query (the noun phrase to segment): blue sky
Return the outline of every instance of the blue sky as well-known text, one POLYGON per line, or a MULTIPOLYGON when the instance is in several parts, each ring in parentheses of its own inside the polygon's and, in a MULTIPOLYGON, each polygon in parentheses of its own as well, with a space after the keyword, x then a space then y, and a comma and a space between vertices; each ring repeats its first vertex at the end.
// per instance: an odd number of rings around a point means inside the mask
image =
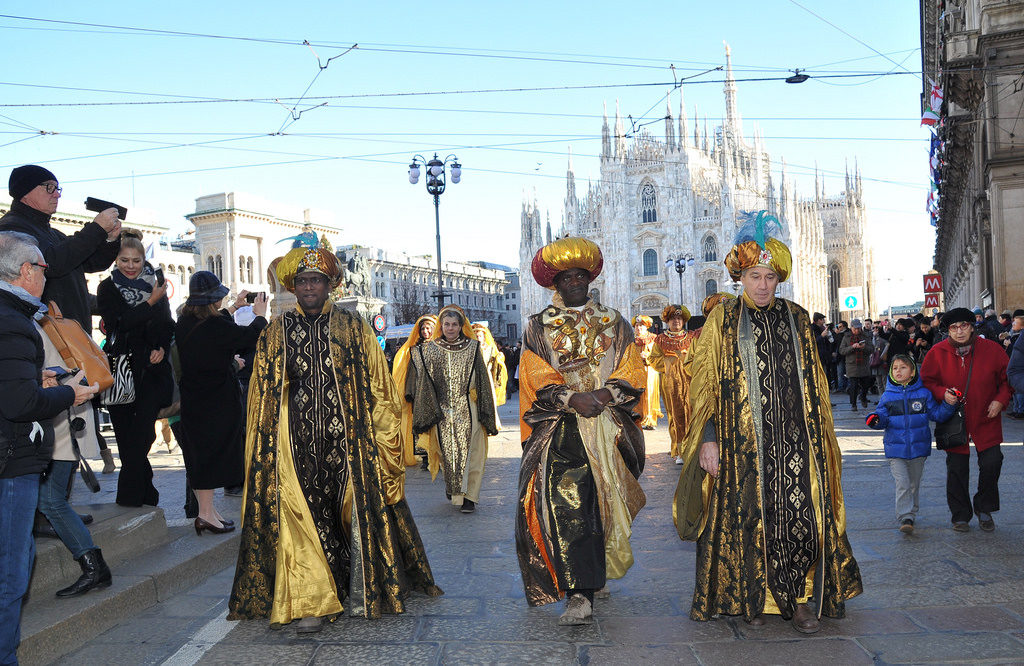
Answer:
MULTIPOLYGON (((741 117, 748 137, 759 126, 777 171, 783 156, 800 192, 812 193, 814 164, 822 170, 829 194, 841 192, 846 161, 861 165, 869 210, 868 241, 875 249, 882 306, 918 300, 922 273, 930 268, 934 237, 923 208, 927 187, 927 131, 918 125, 920 76, 910 75, 815 80, 814 75, 920 70, 917 3, 812 3, 774 0, 769 2, 519 3, 304 2, 300 3, 56 3, 4 2, 0 12, 9 16, 206 34, 206 38, 0 17, 7 66, 0 76, 0 172, 30 161, 51 167, 63 183, 67 210, 91 195, 151 211, 163 223, 182 229, 197 196, 243 190, 291 207, 329 210, 343 231, 335 243, 364 243, 417 254, 434 252, 433 206, 422 184, 410 186, 405 171, 412 154, 456 153, 464 166, 463 181, 441 197, 443 257, 517 264, 520 211, 524 191, 547 210, 556 228, 561 218, 567 153, 571 146, 578 181, 598 177, 602 104, 647 121, 663 116, 671 63, 682 78, 724 63, 723 40, 731 44, 741 117), (799 66, 813 77, 801 85, 742 79, 778 77, 799 66), (464 90, 599 86, 591 89, 468 93, 464 90), (286 109, 305 92, 298 121, 286 109), (321 71, 317 64, 342 53, 321 71)), ((724 112, 722 86, 715 71, 683 86, 692 129, 694 105, 715 126, 724 112)), ((672 94, 672 113, 677 114, 678 92, 672 94)), ((663 122, 647 128, 662 136, 663 122)))

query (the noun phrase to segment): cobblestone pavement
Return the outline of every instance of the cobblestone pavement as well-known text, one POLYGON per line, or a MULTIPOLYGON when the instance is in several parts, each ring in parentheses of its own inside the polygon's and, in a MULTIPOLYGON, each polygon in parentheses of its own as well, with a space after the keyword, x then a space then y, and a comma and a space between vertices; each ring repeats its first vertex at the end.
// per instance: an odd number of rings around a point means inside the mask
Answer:
MULTIPOLYGON (((862 571, 865 593, 847 603, 847 619, 824 619, 820 633, 802 637, 778 617, 756 631, 733 617, 699 624, 687 618, 693 588, 694 544, 679 542, 672 524, 670 505, 679 468, 669 459, 666 422, 647 434, 648 458, 642 480, 649 502, 632 527, 636 563, 623 580, 611 582, 611 599, 596 602, 595 624, 579 627, 557 627, 561 604, 532 609, 524 602, 512 535, 519 448, 515 403, 500 410, 507 429, 492 441, 481 502, 476 514, 463 515, 445 501, 441 480, 431 483, 426 472, 409 469, 406 491, 443 598, 412 597, 406 614, 377 621, 343 617, 312 637, 298 637, 292 629, 270 630, 265 621, 231 622, 224 620, 233 571, 225 570, 202 585, 153 608, 97 638, 62 663, 151 664, 383 664, 603 664, 629 662, 650 664, 823 663, 861 664, 936 663, 1024 663, 1024 519, 1020 492, 1024 463, 1021 444, 1024 422, 1005 419, 1003 502, 995 533, 982 533, 972 521, 970 533, 953 533, 944 499, 944 455, 933 455, 926 466, 916 533, 906 537, 895 528, 892 479, 881 449, 881 434, 864 427, 865 410, 851 414, 845 396, 836 395, 836 426, 844 455, 844 485, 849 536, 862 571)), ((170 516, 180 513, 180 473, 166 453, 153 456, 170 516)), ((219 498, 230 513, 237 514, 237 499, 219 498)))

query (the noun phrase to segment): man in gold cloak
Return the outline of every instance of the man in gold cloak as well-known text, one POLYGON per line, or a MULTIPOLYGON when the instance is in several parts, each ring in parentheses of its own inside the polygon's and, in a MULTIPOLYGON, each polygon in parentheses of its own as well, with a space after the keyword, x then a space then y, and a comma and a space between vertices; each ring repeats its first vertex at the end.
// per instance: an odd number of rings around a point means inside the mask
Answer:
POLYGON ((774 296, 778 284, 788 278, 792 260, 788 248, 765 228, 776 219, 762 211, 742 225, 736 243, 724 261, 732 277, 744 284, 741 297, 715 306, 690 354, 692 414, 683 454, 685 462, 676 491, 674 517, 680 538, 697 541, 695 588, 690 616, 695 620, 708 620, 717 615, 740 615, 755 628, 765 624, 765 614, 780 614, 800 633, 816 633, 820 616, 843 617, 846 600, 862 592, 861 576, 847 537, 841 477, 841 454, 833 427, 827 378, 821 364, 807 311, 799 305, 774 296), (816 613, 807 603, 814 598, 816 613))
POLYGON ((633 317, 634 343, 640 352, 640 356, 646 368, 647 378, 646 389, 641 398, 638 410, 642 417, 640 425, 645 430, 652 430, 656 427, 658 419, 664 415, 660 408, 660 387, 659 374, 650 364, 649 358, 656 336, 648 330, 653 323, 652 319, 645 315, 638 315, 633 317))
POLYGON ((294 621, 299 633, 319 632, 324 617, 333 618, 344 611, 371 618, 404 611, 404 600, 412 589, 439 596, 414 520, 404 497, 404 471, 401 430, 401 398, 394 385, 383 354, 369 325, 353 314, 335 307, 327 298, 341 277, 339 262, 327 246, 293 248, 277 265, 278 280, 297 297, 297 308, 273 319, 258 341, 250 387, 241 542, 229 607, 229 619, 269 618, 273 627, 294 621))
POLYGON ((416 348, 413 353, 416 372, 413 411, 413 432, 417 434, 435 430, 440 448, 440 460, 444 473, 447 497, 464 513, 473 513, 478 502, 487 452, 487 436, 497 435, 496 412, 489 374, 472 328, 462 309, 449 304, 438 315, 439 325, 429 342, 416 348))
POLYGON ((474 334, 480 345, 481 352, 490 377, 496 407, 505 404, 508 378, 508 373, 505 363, 505 356, 499 349, 487 324, 482 322, 474 322, 472 326, 474 334))
POLYGON ((422 468, 430 470, 432 478, 435 478, 440 467, 440 453, 434 432, 429 432, 414 436, 412 429, 412 417, 415 386, 416 366, 415 362, 419 357, 411 352, 418 346, 425 344, 431 337, 437 325, 437 317, 433 315, 423 315, 417 319, 408 338, 395 354, 392 366, 392 374, 396 387, 405 394, 402 413, 402 429, 404 445, 404 462, 406 466, 416 465, 417 447, 422 453, 422 468))
POLYGON ((661 376, 661 392, 669 422, 670 444, 670 454, 677 464, 682 464, 681 450, 689 415, 689 376, 682 370, 690 347, 691 336, 685 329, 686 323, 690 318, 690 311, 684 305, 668 305, 663 309, 661 317, 667 328, 660 334, 656 336, 648 362, 661 376))
POLYGON ((520 416, 524 450, 521 465, 515 532, 518 556, 527 600, 531 606, 553 603, 565 596, 568 602, 558 624, 572 625, 592 623, 593 596, 607 594, 606 581, 623 577, 634 561, 630 541, 632 520, 647 501, 638 481, 645 462, 644 440, 634 412, 646 383, 646 373, 630 327, 617 311, 588 299, 588 287, 601 271, 603 260, 599 247, 585 238, 562 238, 540 249, 533 259, 532 272, 539 285, 556 290, 551 305, 529 318, 524 334, 520 370, 520 416))

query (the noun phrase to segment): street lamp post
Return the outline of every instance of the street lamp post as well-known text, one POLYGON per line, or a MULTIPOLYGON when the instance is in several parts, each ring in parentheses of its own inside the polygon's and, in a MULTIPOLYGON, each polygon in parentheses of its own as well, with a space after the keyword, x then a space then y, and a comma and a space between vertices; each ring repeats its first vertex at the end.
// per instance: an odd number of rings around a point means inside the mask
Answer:
POLYGON ((694 264, 695 260, 694 256, 690 253, 678 253, 674 259, 671 255, 665 261, 666 267, 670 269, 674 267, 679 277, 680 302, 681 306, 684 302, 683 289, 683 276, 687 267, 694 264))
POLYGON ((418 154, 413 157, 408 173, 410 183, 415 185, 419 179, 421 162, 426 168, 426 189, 433 198, 435 209, 436 244, 437 258, 437 291, 435 295, 438 301, 438 311, 444 308, 444 299, 446 295, 443 290, 443 280, 441 256, 441 242, 439 220, 439 207, 440 195, 445 191, 446 179, 446 167, 450 166, 451 180, 452 184, 458 184, 461 179, 461 165, 454 154, 447 156, 444 160, 440 160, 436 152, 430 161, 418 154))

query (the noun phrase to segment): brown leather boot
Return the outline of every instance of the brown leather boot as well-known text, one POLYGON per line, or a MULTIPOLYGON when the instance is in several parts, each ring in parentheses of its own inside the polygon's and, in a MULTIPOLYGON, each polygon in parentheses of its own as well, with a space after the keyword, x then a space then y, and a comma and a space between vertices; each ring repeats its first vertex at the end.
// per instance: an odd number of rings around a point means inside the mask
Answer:
POLYGON ((820 628, 820 624, 814 613, 805 602, 797 605, 791 622, 793 626, 798 632, 806 634, 812 634, 817 632, 820 628))

